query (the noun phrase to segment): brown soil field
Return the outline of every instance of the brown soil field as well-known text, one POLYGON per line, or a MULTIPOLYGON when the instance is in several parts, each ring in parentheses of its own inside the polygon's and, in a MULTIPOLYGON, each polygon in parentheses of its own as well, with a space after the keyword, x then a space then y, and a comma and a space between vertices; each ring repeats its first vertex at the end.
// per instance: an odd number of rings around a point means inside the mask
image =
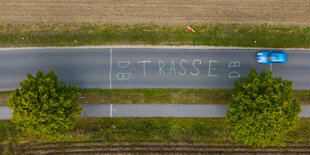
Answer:
POLYGON ((111 24, 135 24, 152 23, 161 25, 165 24, 170 25, 184 25, 207 24, 253 24, 258 25, 263 24, 292 26, 290 25, 310 26, 310 0, 0 0, 0 23, 76 23, 111 24))

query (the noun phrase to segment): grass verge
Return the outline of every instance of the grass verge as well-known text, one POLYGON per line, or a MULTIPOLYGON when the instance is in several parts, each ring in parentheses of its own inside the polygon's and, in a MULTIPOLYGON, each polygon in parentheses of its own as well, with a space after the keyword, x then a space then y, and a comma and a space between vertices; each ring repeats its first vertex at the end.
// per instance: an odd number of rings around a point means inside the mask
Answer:
POLYGON ((98 119, 97 123, 92 122, 90 125, 88 119, 80 119, 78 124, 75 130, 68 135, 76 135, 76 132, 83 133, 79 135, 81 141, 86 138, 90 138, 94 140, 102 140, 107 143, 122 142, 190 142, 229 142, 229 131, 227 128, 223 118, 215 118, 211 119, 199 118, 105 118, 103 119, 98 119), (110 128, 112 124, 116 125, 116 128, 110 128), (88 136, 82 137, 86 135, 84 133, 88 133, 88 136), (89 133, 94 133, 90 135, 89 133))
POLYGON ((122 25, 109 25, 75 24, 42 24, 0 24, 0 47, 42 46, 73 46, 96 45, 111 45, 115 44, 136 45, 146 44, 155 45, 197 45, 220 46, 256 47, 290 48, 310 48, 310 27, 302 27, 296 26, 288 27, 272 26, 264 24, 259 26, 247 25, 239 25, 235 24, 227 25, 195 25, 195 33, 188 34, 188 30, 185 25, 181 26, 162 26, 150 24, 122 25))
POLYGON ((0 91, 0 106, 7 105, 8 101, 10 97, 13 93, 13 91, 0 91))
POLYGON ((82 94, 86 98, 82 99, 78 99, 80 104, 227 104, 229 100, 230 94, 230 90, 210 89, 111 89, 113 90, 105 89, 91 89, 89 90, 81 90, 82 94))
MULTIPOLYGON (((127 142, 131 143, 154 142, 175 142, 198 143, 222 143, 231 144, 235 143, 225 122, 225 118, 79 118, 75 129, 69 132, 66 137, 58 141, 52 140, 21 136, 21 134, 16 129, 15 125, 8 120, 6 121, 0 121, 0 134, 2 138, 1 141, 8 145, 19 143, 62 142, 69 142, 82 141, 86 142, 97 141, 101 141, 106 143, 127 142), (116 125, 116 128, 110 128, 112 124, 116 125)), ((301 127, 287 135, 287 142, 291 142, 309 144, 310 142, 310 119, 300 118, 301 127)), ((1 148, 4 148, 3 144, 1 148)))
MULTIPOLYGON (((80 91, 82 96, 86 96, 82 99, 78 99, 79 104, 227 104, 230 100, 231 90, 219 89, 82 89, 80 91)), ((310 105, 310 90, 293 90, 293 94, 302 105, 310 105)), ((13 92, 11 91, 6 91, 4 92, 0 92, 0 106, 6 105, 9 98, 13 92)))

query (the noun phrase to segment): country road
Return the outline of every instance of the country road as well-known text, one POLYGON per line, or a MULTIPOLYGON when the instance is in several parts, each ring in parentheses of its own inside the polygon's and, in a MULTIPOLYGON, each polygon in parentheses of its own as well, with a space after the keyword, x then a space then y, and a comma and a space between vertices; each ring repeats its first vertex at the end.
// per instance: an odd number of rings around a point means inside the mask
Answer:
POLYGON ((94 89, 109 89, 146 88, 174 88, 215 89, 228 89, 233 87, 233 83, 237 78, 246 76, 251 67, 255 67, 259 71, 272 69, 275 76, 281 76, 285 79, 294 81, 294 89, 310 89, 310 51, 286 51, 288 54, 288 64, 278 64, 273 66, 256 63, 256 52, 261 50, 229 49, 136 49, 90 49, 67 48, 45 49, 41 49, 5 49, 0 51, 0 90, 11 90, 15 88, 19 88, 19 83, 26 78, 26 73, 36 73, 39 69, 47 72, 52 68, 60 78, 66 83, 73 85, 77 85, 81 88, 94 89))

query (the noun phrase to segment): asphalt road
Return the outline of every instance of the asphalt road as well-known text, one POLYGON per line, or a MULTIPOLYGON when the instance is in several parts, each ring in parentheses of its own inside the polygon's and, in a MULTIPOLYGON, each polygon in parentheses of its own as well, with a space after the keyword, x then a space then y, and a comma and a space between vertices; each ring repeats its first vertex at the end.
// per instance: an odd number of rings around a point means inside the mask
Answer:
POLYGON ((208 104, 204 105, 192 104, 112 104, 114 105, 108 104, 94 104, 92 105, 84 105, 80 107, 84 108, 81 116, 84 117, 226 117, 225 112, 229 109, 224 105, 216 105, 208 104))
MULTIPOLYGON (((224 104, 218 104, 214 105, 210 104, 115 104, 111 105, 109 104, 89 104, 87 105, 81 105, 82 108, 84 108, 80 117, 226 117, 226 111, 229 110, 224 104)), ((10 119, 11 117, 12 110, 4 106, 0 106, 0 119, 10 119)), ((303 112, 298 116, 308 118, 310 117, 310 105, 301 105, 303 112)))
MULTIPOLYGON (((19 82, 26 78, 26 73, 36 73, 39 69, 47 72, 52 68, 60 78, 66 83, 73 85, 77 85, 81 88, 105 89, 130 88, 193 88, 197 89, 201 88, 220 89, 233 88, 233 81, 239 77, 246 76, 251 67, 255 67, 259 71, 265 69, 269 70, 271 66, 256 63, 256 53, 260 50, 231 50, 227 49, 221 50, 206 50, 198 49, 194 50, 176 49, 71 49, 16 49, 14 50, 0 50, 0 90, 11 90, 15 88, 19 88, 19 82)), ((294 81, 294 89, 310 89, 310 51, 286 51, 288 54, 288 63, 273 65, 272 68, 275 76, 281 76, 285 79, 294 81)))

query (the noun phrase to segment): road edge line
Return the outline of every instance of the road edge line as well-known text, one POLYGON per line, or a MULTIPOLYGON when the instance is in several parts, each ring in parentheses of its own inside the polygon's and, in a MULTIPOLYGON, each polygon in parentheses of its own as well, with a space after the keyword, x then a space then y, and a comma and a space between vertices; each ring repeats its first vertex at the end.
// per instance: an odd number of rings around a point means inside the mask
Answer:
POLYGON ((110 49, 110 66, 109 79, 109 85, 110 83, 109 88, 112 89, 112 80, 111 82, 112 78, 111 75, 112 77, 112 49, 110 49))
POLYGON ((112 117, 112 104, 110 104, 110 117, 112 117))

